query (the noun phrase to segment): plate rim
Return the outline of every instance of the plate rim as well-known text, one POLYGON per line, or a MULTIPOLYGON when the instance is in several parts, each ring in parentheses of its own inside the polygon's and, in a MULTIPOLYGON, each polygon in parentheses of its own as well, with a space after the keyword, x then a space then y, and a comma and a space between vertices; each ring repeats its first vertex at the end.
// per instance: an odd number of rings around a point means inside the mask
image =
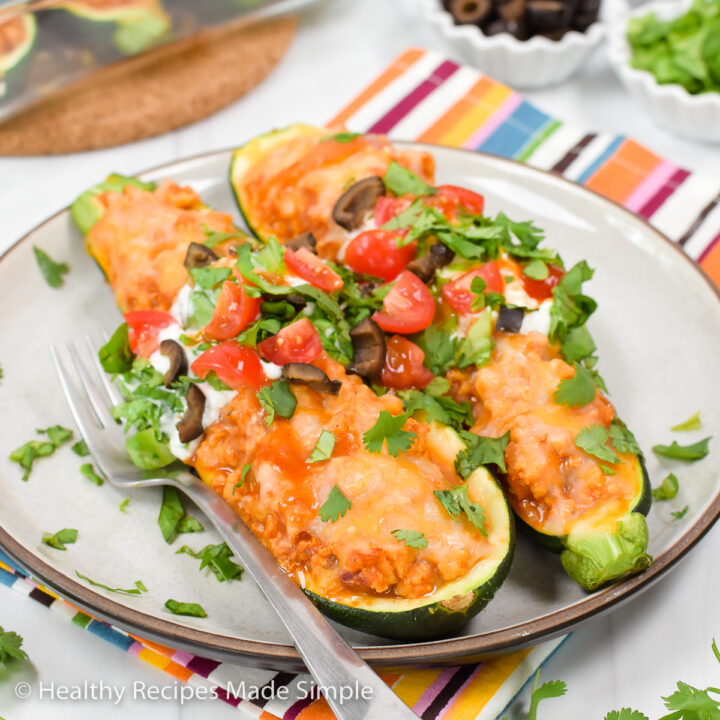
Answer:
MULTIPOLYGON (((413 643, 378 646, 353 645, 362 658, 372 664, 387 666, 426 663, 446 663, 521 648, 563 634, 596 616, 608 612, 648 589, 678 563, 707 533, 720 517, 720 487, 714 497, 694 524, 644 571, 559 610, 529 621, 478 635, 413 643)), ((95 617, 137 635, 211 658, 236 659, 279 667, 302 667, 302 661, 294 646, 275 642, 239 639, 189 627, 130 608, 100 594, 58 571, 14 538, 0 525, 0 548, 20 567, 61 597, 95 617)), ((720 303, 720 289, 697 262, 678 245, 644 218, 597 192, 555 173, 508 158, 477 151, 419 142, 391 140, 397 146, 440 151, 467 157, 480 157, 553 180, 589 195, 644 226, 646 230, 667 245, 695 271, 720 303)), ((183 164, 224 156, 231 156, 238 146, 199 153, 151 167, 135 174, 139 178, 167 171, 166 176, 183 164)), ((43 220, 10 245, 0 256, 1 263, 15 250, 24 245, 42 228, 70 212, 69 204, 43 220)))

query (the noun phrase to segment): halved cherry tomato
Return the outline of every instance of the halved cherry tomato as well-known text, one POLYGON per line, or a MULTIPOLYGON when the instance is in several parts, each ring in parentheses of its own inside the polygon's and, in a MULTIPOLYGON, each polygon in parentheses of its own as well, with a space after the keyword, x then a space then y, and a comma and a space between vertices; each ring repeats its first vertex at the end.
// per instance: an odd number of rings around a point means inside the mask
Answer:
POLYGON ((318 257, 304 246, 295 251, 290 248, 285 248, 284 260, 289 269, 312 285, 328 293, 336 291, 343 287, 343 281, 341 277, 318 257))
POLYGON ((451 185, 442 185, 437 188, 437 194, 425 200, 426 204, 438 207, 449 219, 453 219, 458 207, 461 207, 473 214, 482 214, 484 207, 484 197, 477 193, 462 187, 451 185))
POLYGON ((376 203, 373 215, 375 225, 379 228, 387 222, 409 208, 414 199, 411 195, 405 195, 404 196, 394 197, 383 196, 379 197, 376 203))
POLYGON ((258 354, 250 347, 240 345, 233 341, 225 341, 208 349, 197 358, 191 365, 192 371, 202 379, 205 379, 210 372, 214 371, 219 379, 231 388, 236 389, 248 385, 258 389, 263 385, 266 379, 258 354))
POLYGON ((236 336, 257 317, 260 310, 261 298, 251 298, 245 292, 243 282, 237 283, 230 281, 225 281, 222 286, 212 318, 209 324, 204 328, 203 333, 206 338, 214 340, 227 340, 236 336))
POLYGON ((372 317, 385 331, 403 334, 409 334, 420 331, 428 327, 433 320, 435 309, 434 299, 427 287, 415 274, 409 271, 404 271, 399 277, 394 287, 388 292, 383 301, 383 311, 374 313, 372 317))
POLYGON ((131 350, 134 354, 148 358, 160 345, 158 336, 161 330, 177 322, 173 316, 167 312, 151 310, 141 310, 127 313, 123 317, 128 326, 128 336, 131 350))
POLYGON ((354 238, 346 248, 345 257, 345 264, 358 273, 370 275, 389 281, 395 279, 415 256, 418 247, 415 242, 399 247, 397 243, 407 232, 379 230, 364 231, 354 238))
POLYGON ((485 292, 502 292, 505 286, 496 262, 492 261, 480 267, 467 272, 443 286, 442 293, 446 302, 457 312, 468 313, 472 312, 472 304, 476 297, 476 293, 471 290, 472 281, 477 277, 482 278, 486 284, 485 292))
POLYGON ((292 362, 309 363, 316 359, 322 352, 321 340, 317 331, 308 318, 303 318, 281 329, 278 334, 263 341, 258 344, 258 350, 265 359, 278 365, 282 365, 292 362))
POLYGON ((535 280, 522 274, 520 278, 527 294, 539 301, 543 301, 552 298, 552 290, 560 281, 566 272, 559 267, 552 265, 548 265, 549 272, 548 277, 543 280, 535 280))
POLYGON ((434 377, 433 373, 423 365, 425 353, 418 345, 399 335, 394 335, 387 341, 385 366, 382 372, 381 378, 384 385, 389 388, 398 389, 414 388, 421 389, 425 388, 434 377))

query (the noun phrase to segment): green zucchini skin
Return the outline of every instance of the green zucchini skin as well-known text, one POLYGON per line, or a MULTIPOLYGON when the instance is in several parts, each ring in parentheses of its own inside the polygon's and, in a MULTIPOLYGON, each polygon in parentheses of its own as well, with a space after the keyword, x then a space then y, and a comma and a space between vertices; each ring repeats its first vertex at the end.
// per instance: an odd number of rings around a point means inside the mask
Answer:
POLYGON ((26 34, 22 43, 5 56, 0 56, 0 102, 8 101, 20 94, 26 84, 31 63, 36 50, 37 24, 34 14, 28 13, 22 16, 26 34))

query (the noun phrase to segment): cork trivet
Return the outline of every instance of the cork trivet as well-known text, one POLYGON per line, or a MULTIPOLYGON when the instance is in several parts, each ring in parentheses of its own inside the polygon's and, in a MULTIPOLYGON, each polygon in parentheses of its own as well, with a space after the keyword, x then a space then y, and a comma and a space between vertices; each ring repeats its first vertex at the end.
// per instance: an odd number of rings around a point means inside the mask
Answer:
POLYGON ((206 117, 233 102, 262 81, 282 58, 292 39, 297 23, 295 17, 289 16, 242 28, 224 28, 208 31, 105 68, 20 112, 0 125, 0 155, 35 155, 68 153, 114 146, 161 134, 206 117))

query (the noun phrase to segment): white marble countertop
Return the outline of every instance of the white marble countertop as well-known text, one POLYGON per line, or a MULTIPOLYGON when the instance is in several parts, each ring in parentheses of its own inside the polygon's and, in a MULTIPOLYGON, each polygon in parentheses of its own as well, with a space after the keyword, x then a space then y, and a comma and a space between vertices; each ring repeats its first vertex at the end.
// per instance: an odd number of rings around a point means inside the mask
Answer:
MULTIPOLYGON (((0 159, 0 252, 45 217, 67 205, 81 191, 112 171, 131 173, 185 156, 236 145, 268 128, 299 120, 321 123, 329 118, 397 54, 412 44, 454 53, 421 17, 412 0, 332 0, 304 14, 297 37, 283 62, 260 88, 212 118, 165 136, 110 150, 54 158, 0 159)), ((609 709, 634 706, 654 718, 664 714, 660 697, 672 693, 679 679, 700 687, 720 685, 720 668, 709 648, 713 637, 720 639, 720 576, 717 559, 720 554, 720 529, 716 527, 674 572, 636 600, 576 632, 544 667, 543 678, 565 680, 569 694, 540 707, 540 719, 602 719, 609 709)), ((88 679, 127 686, 138 680, 153 684, 172 684, 172 679, 12 591, 0 588, 0 626, 20 633, 41 678, 61 683, 88 679)), ((574 79, 560 87, 526 93, 527 97, 549 113, 582 126, 627 134, 688 169, 719 172, 720 146, 705 146, 673 137, 657 127, 624 92, 600 50, 574 79)), ((238 716, 229 706, 216 702, 181 706, 173 701, 124 702, 120 706, 92 703, 18 701, 0 692, 0 715, 10 720, 121 718, 131 713, 136 720, 204 717, 208 720, 238 716)), ((526 691, 512 716, 528 701, 526 691)))

